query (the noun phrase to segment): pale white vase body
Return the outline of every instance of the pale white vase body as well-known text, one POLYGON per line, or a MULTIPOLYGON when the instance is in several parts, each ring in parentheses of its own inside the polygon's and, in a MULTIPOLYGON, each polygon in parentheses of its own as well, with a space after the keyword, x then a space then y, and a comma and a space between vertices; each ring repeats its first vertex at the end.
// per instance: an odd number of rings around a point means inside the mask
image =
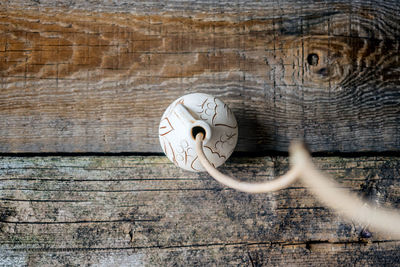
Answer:
POLYGON ((183 96, 174 101, 167 109, 162 116, 159 128, 159 137, 161 146, 164 152, 171 161, 177 166, 186 170, 198 172, 205 171, 198 159, 195 149, 195 136, 198 131, 205 132, 204 151, 207 158, 215 167, 220 166, 227 160, 234 150, 238 137, 238 126, 234 115, 227 105, 217 98, 210 95, 199 93, 194 93, 183 96))

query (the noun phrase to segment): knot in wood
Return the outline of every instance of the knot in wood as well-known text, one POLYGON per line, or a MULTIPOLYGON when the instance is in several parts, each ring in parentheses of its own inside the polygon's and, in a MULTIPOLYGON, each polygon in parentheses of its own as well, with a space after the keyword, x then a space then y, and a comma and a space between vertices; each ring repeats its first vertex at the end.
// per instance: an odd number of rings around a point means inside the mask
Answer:
POLYGON ((344 38, 335 38, 331 36, 311 36, 303 40, 304 52, 304 56, 307 64, 304 64, 305 71, 303 78, 305 85, 323 88, 329 88, 338 85, 351 73, 353 64, 352 63, 352 47, 348 45, 348 44, 344 38))

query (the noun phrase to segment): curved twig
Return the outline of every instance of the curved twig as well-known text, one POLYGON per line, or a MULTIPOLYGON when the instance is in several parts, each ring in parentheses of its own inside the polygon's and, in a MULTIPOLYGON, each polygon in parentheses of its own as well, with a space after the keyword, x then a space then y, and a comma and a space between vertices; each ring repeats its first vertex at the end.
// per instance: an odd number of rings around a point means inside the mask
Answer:
POLYGON ((196 150, 198 158, 203 166, 212 177, 221 183, 227 186, 235 189, 241 191, 251 193, 260 193, 276 191, 287 187, 295 181, 299 175, 299 171, 295 168, 289 171, 284 175, 277 178, 271 181, 264 182, 260 183, 253 183, 241 182, 226 175, 221 173, 214 167, 210 164, 204 153, 203 148, 203 133, 196 134, 196 150))

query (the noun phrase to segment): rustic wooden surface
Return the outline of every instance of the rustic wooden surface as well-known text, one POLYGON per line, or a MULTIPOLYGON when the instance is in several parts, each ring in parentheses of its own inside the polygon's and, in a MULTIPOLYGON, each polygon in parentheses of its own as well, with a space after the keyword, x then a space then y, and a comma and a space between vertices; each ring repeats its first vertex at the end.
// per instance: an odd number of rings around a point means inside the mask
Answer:
POLYGON ((128 152, 161 153, 158 141, 158 123, 165 108, 176 98, 191 91, 217 95, 233 109, 239 123, 239 143, 236 151, 249 152, 235 155, 221 171, 252 181, 271 179, 287 170, 287 159, 282 157, 253 157, 275 151, 286 151, 290 141, 303 138, 313 152, 374 152, 367 157, 315 157, 316 164, 339 182, 380 206, 400 207, 400 158, 396 156, 400 150, 400 5, 398 1, 300 0, 226 1, 154 1, 98 0, 94 1, 0 0, 0 266, 283 266, 336 266, 400 266, 400 241, 374 232, 362 231, 366 226, 347 221, 323 207, 299 182, 286 190, 268 194, 251 195, 224 188, 207 175, 185 172, 175 167, 163 156, 92 156, 42 156, 42 152, 128 152), (36 153, 39 157, 31 157, 20 153, 36 153))
POLYGON ((312 151, 343 152, 376 151, 400 151, 400 63, 399 59, 400 21, 400 6, 398 1, 295 1, 206 1, 174 1, 166 3, 155 1, 130 2, 121 0, 111 1, 17 1, 0 2, 0 151, 13 153, 26 152, 161 152, 157 134, 158 123, 164 109, 176 98, 189 92, 203 92, 218 96, 234 110, 239 123, 239 138, 238 151, 286 151, 290 141, 299 138, 306 140, 312 151))
MULTIPOLYGON (((176 167, 164 157, 153 156, 139 157, 4 157, 0 158, 0 265, 29 266, 79 265, 122 266, 230 265, 251 266, 292 264, 301 265, 381 266, 398 264, 400 255, 400 241, 372 232, 372 238, 361 238, 360 233, 364 226, 345 221, 325 208, 299 183, 285 190, 268 194, 251 195, 224 188, 205 174, 186 172, 176 167)), ((378 205, 400 208, 400 157, 368 157, 352 158, 326 157, 314 159, 318 167, 332 176, 345 187, 350 188, 378 205)), ((287 170, 287 159, 282 157, 234 157, 221 170, 253 182, 271 178, 287 170)))

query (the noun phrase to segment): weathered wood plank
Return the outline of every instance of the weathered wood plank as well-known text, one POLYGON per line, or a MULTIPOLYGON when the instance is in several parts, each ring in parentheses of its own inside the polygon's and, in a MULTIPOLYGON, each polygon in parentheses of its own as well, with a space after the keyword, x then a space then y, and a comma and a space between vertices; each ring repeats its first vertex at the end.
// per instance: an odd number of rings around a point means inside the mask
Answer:
MULTIPOLYGON (((196 264, 205 265, 212 263, 239 264, 251 264, 255 262, 275 265, 301 263, 315 265, 323 263, 344 265, 355 264, 360 266, 398 263, 400 249, 399 243, 388 236, 374 233, 370 239, 360 238, 360 232, 364 226, 345 221, 322 206, 300 183, 285 190, 269 194, 251 195, 224 188, 205 174, 185 172, 175 167, 164 157, 1 157, 0 165, 0 263, 16 263, 48 266, 84 263, 98 264, 115 263, 121 264, 152 265, 196 264)), ((400 158, 377 157, 343 158, 315 158, 316 165, 347 187, 382 206, 400 207, 400 158)), ((270 178, 287 170, 287 159, 280 157, 234 158, 223 168, 224 172, 255 181, 270 178)))
POLYGON ((21 252, 5 251, 0 259, 0 264, 7 266, 63 266, 67 265, 78 266, 184 266, 278 266, 286 265, 293 266, 398 266, 400 246, 398 242, 376 243, 322 243, 312 244, 307 243, 285 244, 250 244, 216 245, 171 248, 127 249, 116 251, 111 250, 87 251, 25 251, 21 252))
POLYGON ((246 1, 199 3, 184 1, 164 3, 145 1, 130 3, 123 1, 74 1, 67 5, 52 1, 28 2, 22 1, 2 2, 0 8, 0 152, 160 152, 157 127, 162 112, 175 98, 190 92, 205 92, 221 97, 235 112, 240 125, 238 151, 286 151, 290 140, 304 138, 312 151, 400 151, 400 70, 399 51, 400 7, 397 1, 347 1, 302 1, 295 5, 290 1, 263 1, 250 3, 246 1))

